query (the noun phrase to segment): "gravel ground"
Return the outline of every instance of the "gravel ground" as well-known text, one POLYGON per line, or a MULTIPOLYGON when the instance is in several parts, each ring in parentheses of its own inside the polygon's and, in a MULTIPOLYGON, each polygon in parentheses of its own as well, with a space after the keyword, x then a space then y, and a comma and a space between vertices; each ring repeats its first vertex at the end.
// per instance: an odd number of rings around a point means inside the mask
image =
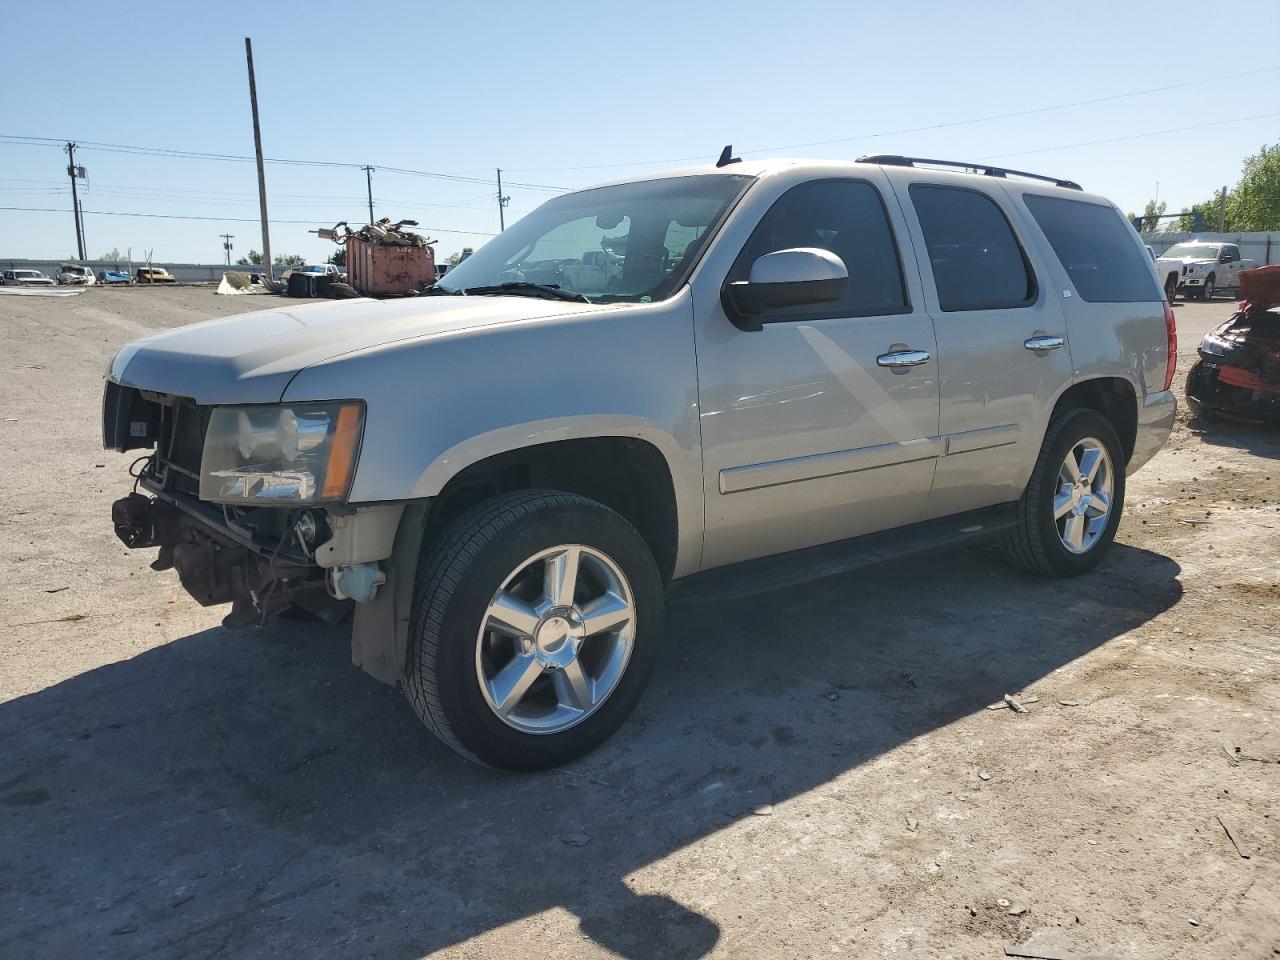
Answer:
MULTIPOLYGON (((1000 957, 1006 944, 1121 958, 1264 958, 1280 947, 1280 742, 1274 723, 1280 694, 1280 433, 1247 426, 1179 424, 1170 446, 1130 481, 1127 514, 1112 554, 1096 573, 1070 582, 1033 581, 1010 571, 987 548, 895 564, 720 608, 673 609, 665 654, 635 718, 601 751, 566 769, 533 776, 506 776, 465 764, 432 741, 398 694, 351 667, 344 630, 279 622, 259 631, 228 633, 179 589, 174 572, 151 573, 149 552, 128 552, 110 532, 109 503, 128 489, 128 457, 98 449, 102 369, 121 343, 157 329, 255 308, 266 301, 188 289, 92 289, 77 299, 0 298, 3 335, 0 574, 0 955, 7 957, 575 957, 1000 957), (986 707, 1020 693, 1029 713, 986 707)), ((1184 371, 1203 332, 1232 308, 1224 302, 1178 305, 1184 371)))

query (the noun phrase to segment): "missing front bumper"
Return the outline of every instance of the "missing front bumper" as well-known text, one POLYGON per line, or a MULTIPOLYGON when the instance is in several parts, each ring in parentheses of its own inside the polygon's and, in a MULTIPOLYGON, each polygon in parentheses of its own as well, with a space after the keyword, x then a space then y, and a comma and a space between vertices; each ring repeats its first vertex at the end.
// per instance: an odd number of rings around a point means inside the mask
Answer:
POLYGON ((290 554, 284 554, 279 544, 274 551, 238 541, 231 532, 212 525, 175 502, 134 492, 112 504, 112 519, 118 538, 132 549, 159 549, 151 568, 158 571, 175 569, 183 587, 201 606, 233 605, 222 624, 229 628, 242 628, 260 624, 271 616, 297 605, 327 620, 340 621, 349 613, 349 604, 330 597, 326 589, 323 569, 316 565, 298 561, 290 554))

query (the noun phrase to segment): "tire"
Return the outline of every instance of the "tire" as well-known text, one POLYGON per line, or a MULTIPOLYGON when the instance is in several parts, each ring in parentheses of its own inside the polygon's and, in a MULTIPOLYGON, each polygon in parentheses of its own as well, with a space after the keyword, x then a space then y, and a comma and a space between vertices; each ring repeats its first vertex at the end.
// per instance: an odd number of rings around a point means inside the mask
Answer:
POLYGON ((1119 439, 1109 421, 1094 410, 1076 409, 1061 414, 1049 425, 1031 478, 1017 508, 1017 527, 1004 537, 1002 545, 1006 558, 1017 567, 1037 575, 1062 577, 1083 574, 1100 562, 1112 543, 1123 509, 1125 486, 1125 462, 1119 439), (1072 454, 1074 463, 1082 459, 1087 448, 1106 452, 1092 484, 1066 494, 1063 489, 1068 453, 1072 454), (1074 507, 1060 520, 1055 517, 1055 505, 1062 496, 1078 498, 1077 506, 1083 511, 1078 526, 1073 526, 1074 507), (1110 503, 1104 512, 1094 502, 1096 494, 1104 494, 1110 503), (1078 534, 1078 551, 1067 547, 1072 531, 1078 534), (1097 522, 1105 515, 1105 523, 1097 522))
POLYGON ((1175 302, 1178 286, 1178 278, 1176 274, 1170 274, 1164 285, 1164 290, 1167 301, 1171 303, 1175 302))
POLYGON ((1212 300, 1216 292, 1216 278, 1214 274, 1210 274, 1207 278, 1201 290, 1201 299, 1206 300, 1212 300))
POLYGON ((1197 395, 1200 389, 1200 383, 1203 373, 1203 360, 1197 360, 1188 372, 1184 389, 1184 394, 1191 418, 1208 422, 1214 420, 1214 411, 1203 404, 1197 395))
POLYGON ((596 501, 557 491, 533 490, 504 494, 473 507, 450 524, 420 558, 411 618, 409 647, 403 686, 414 712, 443 743, 469 760, 508 771, 534 771, 560 765, 589 753, 611 736, 634 709, 651 675, 663 631, 663 582, 645 541, 623 517, 596 501), (569 604, 553 602, 546 588, 551 562, 560 563, 569 551, 578 556, 577 594, 569 604), (629 620, 587 636, 590 611, 609 598, 629 600, 629 620), (502 702, 514 704, 505 715, 498 712, 502 670, 534 678, 502 702), (514 608, 497 605, 499 594, 523 611, 517 619, 526 629, 491 629, 495 612, 514 608))

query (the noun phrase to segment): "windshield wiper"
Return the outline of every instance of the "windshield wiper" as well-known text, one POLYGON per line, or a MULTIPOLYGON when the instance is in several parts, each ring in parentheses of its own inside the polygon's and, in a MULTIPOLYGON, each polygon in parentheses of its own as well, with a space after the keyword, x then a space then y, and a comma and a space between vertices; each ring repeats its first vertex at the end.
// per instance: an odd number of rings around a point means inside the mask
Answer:
POLYGON ((564 290, 555 284, 543 284, 526 281, 512 281, 499 284, 464 288, 460 292, 465 295, 504 295, 533 296, 584 303, 593 302, 583 294, 564 290))
POLYGON ((451 295, 461 295, 462 291, 458 290, 451 290, 441 286, 437 283, 426 288, 422 291, 422 295, 432 296, 451 295))

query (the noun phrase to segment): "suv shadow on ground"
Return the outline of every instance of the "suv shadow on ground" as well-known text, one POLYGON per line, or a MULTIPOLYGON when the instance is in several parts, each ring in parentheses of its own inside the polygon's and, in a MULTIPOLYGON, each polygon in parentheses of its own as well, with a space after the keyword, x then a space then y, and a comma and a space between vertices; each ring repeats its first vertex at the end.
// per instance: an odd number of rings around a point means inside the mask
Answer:
POLYGON ((627 958, 703 957, 721 937, 716 922, 665 896, 634 893, 630 876, 770 803, 780 803, 1026 686, 1170 608, 1181 596, 1178 565, 1166 557, 1118 544, 1098 572, 1076 581, 1032 581, 1011 572, 988 550, 970 550, 885 566, 730 605, 672 605, 664 655, 637 714, 602 750, 569 768, 525 777, 490 772, 462 761, 430 738, 398 694, 350 668, 344 630, 278 622, 259 634, 206 630, 0 706, 0 954, 16 956, 372 956, 408 960, 558 906, 579 918, 583 935, 627 958))

